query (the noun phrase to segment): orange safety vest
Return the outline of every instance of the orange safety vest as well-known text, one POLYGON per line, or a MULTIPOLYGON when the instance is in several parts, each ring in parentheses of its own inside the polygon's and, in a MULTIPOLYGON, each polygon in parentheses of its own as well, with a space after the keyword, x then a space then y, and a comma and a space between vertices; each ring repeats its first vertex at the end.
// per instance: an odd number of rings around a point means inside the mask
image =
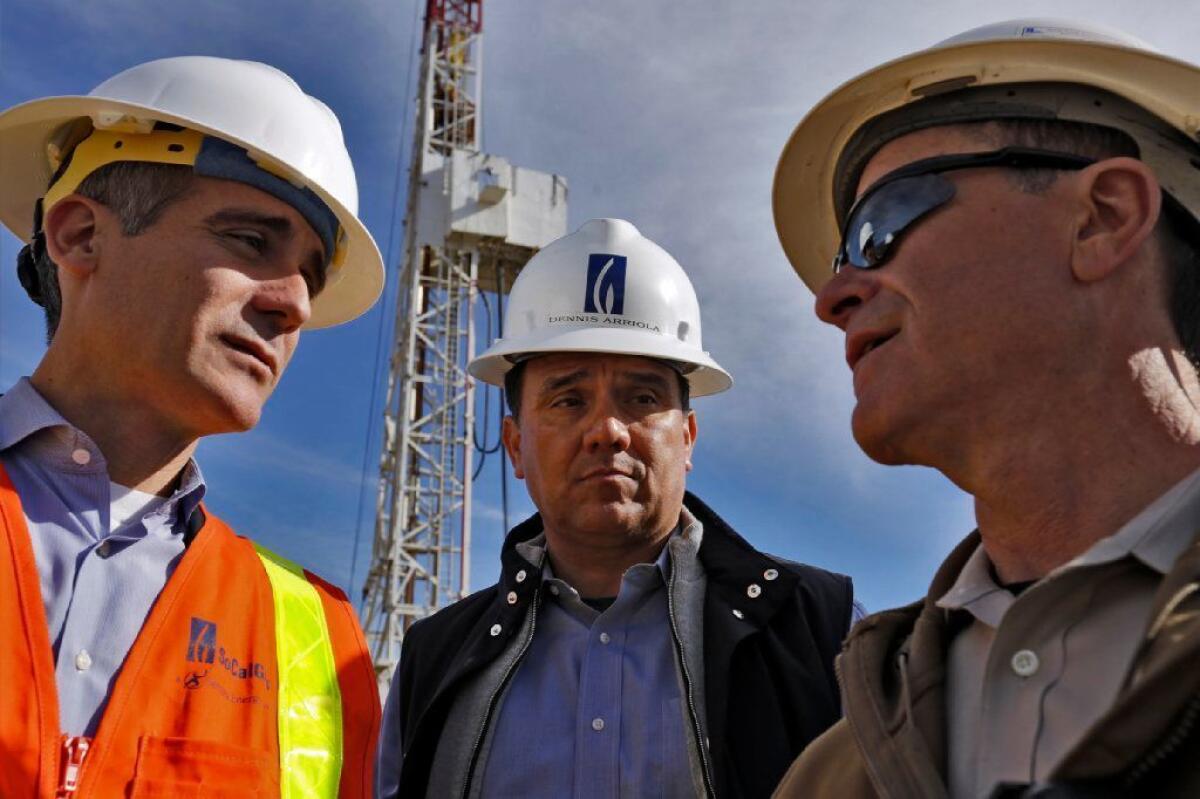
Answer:
MULTIPOLYGON (((92 799, 279 797, 289 775, 281 773, 277 641, 275 602, 264 563, 251 542, 234 534, 228 526, 209 514, 154 604, 118 675, 94 739, 65 738, 60 731, 54 661, 34 554, 18 496, 4 469, 0 466, 0 797, 7 799, 51 799, 72 795, 92 799)), ((344 593, 306 571, 302 574, 318 593, 337 675, 341 724, 339 797, 371 796, 375 750, 381 713, 374 672, 363 635, 344 593)))

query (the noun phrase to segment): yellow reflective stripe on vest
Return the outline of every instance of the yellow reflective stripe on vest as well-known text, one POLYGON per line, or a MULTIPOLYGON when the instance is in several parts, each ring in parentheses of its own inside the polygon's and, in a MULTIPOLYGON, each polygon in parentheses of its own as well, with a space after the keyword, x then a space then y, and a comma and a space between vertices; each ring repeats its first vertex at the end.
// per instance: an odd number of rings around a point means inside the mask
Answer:
POLYGON ((278 726, 281 799, 337 797, 343 756, 343 731, 341 699, 331 641, 320 596, 297 565, 256 544, 271 585, 275 611, 275 630, 278 670, 278 726))

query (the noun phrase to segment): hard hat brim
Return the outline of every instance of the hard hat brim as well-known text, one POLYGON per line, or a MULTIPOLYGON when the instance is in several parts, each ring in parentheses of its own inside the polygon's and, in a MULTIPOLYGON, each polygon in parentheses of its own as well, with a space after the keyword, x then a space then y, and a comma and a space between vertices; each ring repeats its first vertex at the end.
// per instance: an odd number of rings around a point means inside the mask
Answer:
POLYGON ((891 61, 845 83, 822 100, 801 120, 785 145, 775 172, 772 201, 776 230, 785 253, 800 278, 816 294, 832 276, 831 263, 840 235, 834 197, 835 170, 847 142, 863 124, 880 114, 943 91, 995 84, 1047 82, 1077 83, 1106 89, 1142 106, 1195 141, 1200 117, 1183 109, 1200 109, 1200 68, 1155 52, 1094 41, 1028 38, 970 42, 934 48, 891 61))
POLYGON ((523 340, 508 341, 501 339, 469 364, 468 371, 472 376, 492 385, 503 386, 505 374, 515 365, 510 357, 535 353, 554 354, 567 352, 598 353, 641 356, 660 360, 667 359, 687 364, 695 368, 685 374, 692 396, 703 396, 723 392, 732 386, 732 377, 706 353, 681 345, 673 346, 674 341, 658 334, 634 330, 605 330, 604 341, 598 341, 595 328, 577 328, 538 338, 535 342, 523 340))
MULTIPOLYGON (((247 150, 252 158, 268 160, 299 176, 305 175, 303 165, 288 163, 275 155, 263 152, 254 144, 190 118, 136 103, 93 96, 61 96, 35 100, 11 108, 0 114, 0 173, 3 177, 3 186, 0 190, 0 221, 23 242, 31 239, 35 202, 44 195, 52 175, 45 148, 52 135, 64 124, 83 117, 95 119, 101 114, 126 115, 180 125, 230 142, 247 150)), ((383 260, 370 233, 354 214, 322 186, 307 183, 336 216, 346 237, 346 259, 336 274, 331 274, 323 291, 312 302, 311 315, 303 329, 318 329, 347 322, 366 312, 381 295, 385 274, 383 260)))

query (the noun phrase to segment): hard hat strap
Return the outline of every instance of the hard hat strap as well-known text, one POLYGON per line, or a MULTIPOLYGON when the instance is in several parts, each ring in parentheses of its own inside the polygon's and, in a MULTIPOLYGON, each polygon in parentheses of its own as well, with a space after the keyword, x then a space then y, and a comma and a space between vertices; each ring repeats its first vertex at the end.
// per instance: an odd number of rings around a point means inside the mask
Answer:
POLYGON ((1126 133, 1139 148, 1139 157, 1153 167, 1165 190, 1193 214, 1200 217, 1200 183, 1189 160, 1200 156, 1200 147, 1158 116, 1133 102, 1101 88, 1076 83, 1048 82, 1040 83, 1006 83, 957 89, 915 100, 871 119, 856 131, 844 147, 836 165, 833 187, 838 226, 844 225, 845 216, 853 202, 860 176, 871 157, 890 141, 921 129, 948 125, 999 120, 1033 120, 1075 122, 1106 127, 1126 133))
MULTIPOLYGON (((41 202, 41 208, 48 211, 60 200, 77 190, 82 181, 101 167, 118 162, 136 162, 188 166, 199 176, 230 180, 246 184, 265 192, 290 205, 309 223, 324 245, 328 267, 331 277, 345 261, 346 237, 334 213, 319 196, 296 179, 289 178, 285 169, 272 163, 252 159, 246 150, 232 143, 194 130, 160 126, 148 134, 97 128, 70 152, 41 202)), ((35 236, 42 231, 39 218, 34 227, 35 236)))

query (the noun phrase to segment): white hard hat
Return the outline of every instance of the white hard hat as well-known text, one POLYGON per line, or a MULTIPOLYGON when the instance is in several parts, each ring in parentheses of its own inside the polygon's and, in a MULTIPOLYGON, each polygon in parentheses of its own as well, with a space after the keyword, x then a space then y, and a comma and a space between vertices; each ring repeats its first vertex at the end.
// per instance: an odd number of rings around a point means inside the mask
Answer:
POLYGON ((492 385, 503 385, 505 374, 526 355, 559 352, 589 352, 637 355, 669 361, 681 366, 693 396, 717 393, 731 387, 731 377, 702 349, 700 311, 695 292, 685 272, 671 255, 641 234, 631 223, 618 219, 593 219, 571 234, 550 243, 528 262, 512 284, 502 336, 467 366, 470 374, 492 385))
POLYGON ((797 126, 784 148, 774 177, 773 206, 776 229, 787 257, 804 282, 816 293, 832 277, 831 262, 838 243, 840 220, 868 157, 889 139, 921 127, 965 121, 1006 118, 1054 119, 1106 125, 1127 132, 1139 145, 1142 159, 1154 168, 1162 187, 1194 214, 1200 217, 1200 175, 1196 175, 1195 148, 1200 125, 1200 67, 1157 53, 1140 40, 1106 27, 1064 21, 1036 19, 997 23, 970 30, 929 48, 885 64, 845 83, 818 103, 797 126), (946 111, 945 102, 960 102, 960 107, 946 111))
MULTIPOLYGON (((132 67, 102 83, 86 96, 58 96, 31 101, 0 112, 0 222, 25 242, 34 237, 34 209, 61 164, 93 129, 121 154, 97 153, 90 169, 122 159, 196 165, 201 142, 230 143, 265 185, 275 178, 282 196, 290 184, 311 224, 316 213, 329 218, 333 248, 325 288, 314 300, 307 329, 343 323, 367 311, 382 291, 384 275, 383 261, 369 232, 356 216, 358 204, 356 179, 337 118, 327 106, 307 94, 286 74, 263 63, 202 56, 160 59, 132 67), (155 122, 186 128, 184 136, 157 138, 155 122)), ((86 174, 79 174, 67 190, 72 190, 86 174)))

